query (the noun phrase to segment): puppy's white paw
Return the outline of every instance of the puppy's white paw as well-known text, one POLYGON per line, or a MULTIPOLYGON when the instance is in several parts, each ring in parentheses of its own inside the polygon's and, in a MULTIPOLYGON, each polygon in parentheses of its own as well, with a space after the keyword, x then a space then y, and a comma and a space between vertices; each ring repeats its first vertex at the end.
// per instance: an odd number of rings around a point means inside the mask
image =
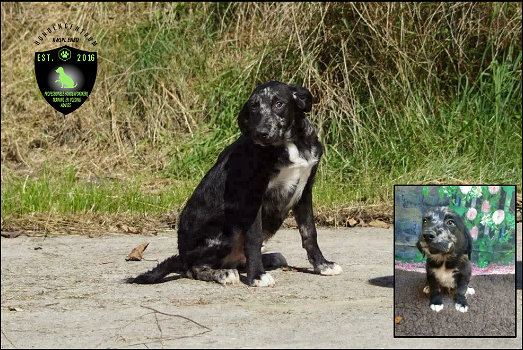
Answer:
POLYGON ((254 282, 254 286, 259 287, 272 287, 275 285, 275 281, 273 277, 268 273, 265 273, 260 276, 260 279, 255 279, 254 282))
POLYGON ((332 264, 325 265, 321 267, 320 274, 322 275, 329 276, 338 275, 342 273, 343 271, 341 267, 338 264, 334 263, 330 263, 332 264))
POLYGON ((240 281, 239 274, 237 269, 227 269, 229 270, 225 270, 224 275, 220 277, 219 283, 226 285, 229 284, 233 284, 240 283, 240 281))
POLYGON ((465 294, 468 295, 474 295, 475 293, 475 292, 474 288, 473 288, 469 286, 468 286, 467 290, 465 294))
POLYGON ((423 293, 428 294, 430 294, 430 290, 429 286, 425 286, 423 290, 423 293))
POLYGON ((462 305, 457 303, 455 304, 456 310, 457 310, 463 313, 467 312, 468 310, 468 306, 464 305, 462 305))
POLYGON ((438 312, 442 310, 444 306, 443 304, 430 304, 430 308, 435 311, 438 312))

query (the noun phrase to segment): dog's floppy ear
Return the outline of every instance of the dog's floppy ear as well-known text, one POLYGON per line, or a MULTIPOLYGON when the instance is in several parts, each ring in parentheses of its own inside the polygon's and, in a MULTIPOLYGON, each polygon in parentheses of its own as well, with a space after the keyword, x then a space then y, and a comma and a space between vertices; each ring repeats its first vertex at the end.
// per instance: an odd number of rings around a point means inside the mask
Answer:
POLYGON ((248 136, 250 131, 249 125, 250 123, 250 115, 248 107, 248 102, 246 102, 243 106, 238 116, 238 124, 241 131, 243 135, 248 136))
POLYGON ((299 109, 300 109, 304 112, 310 112, 312 108, 312 100, 313 98, 311 93, 308 89, 294 85, 290 85, 290 89, 291 89, 294 100, 299 109))

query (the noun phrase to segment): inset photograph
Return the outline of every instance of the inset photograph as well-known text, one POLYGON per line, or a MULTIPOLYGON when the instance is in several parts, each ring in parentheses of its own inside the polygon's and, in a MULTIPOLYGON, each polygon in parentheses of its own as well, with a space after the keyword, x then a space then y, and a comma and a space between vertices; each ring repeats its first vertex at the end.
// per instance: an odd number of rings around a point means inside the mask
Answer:
POLYGON ((485 185, 469 186, 398 186, 394 187, 394 254, 395 258, 394 285, 394 337, 458 337, 465 336, 482 337, 516 337, 516 213, 515 209, 516 195, 516 186, 485 185))

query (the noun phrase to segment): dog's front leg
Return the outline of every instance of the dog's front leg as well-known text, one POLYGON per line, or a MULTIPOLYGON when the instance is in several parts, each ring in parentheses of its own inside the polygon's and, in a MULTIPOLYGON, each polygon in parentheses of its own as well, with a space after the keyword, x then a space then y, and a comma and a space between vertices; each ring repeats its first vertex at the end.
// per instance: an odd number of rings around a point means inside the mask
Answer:
POLYGON ((436 277, 432 271, 432 270, 427 269, 427 278, 428 290, 430 294, 430 308, 435 311, 438 312, 442 310, 444 306, 440 286, 438 282, 436 277))
POLYGON ((312 182, 310 179, 303 191, 302 196, 295 206, 293 207, 293 211, 299 230, 302 240, 302 246, 307 252, 308 259, 314 268, 314 271, 322 275, 337 275, 342 273, 342 269, 338 264, 326 260, 323 255, 318 245, 317 238, 317 232, 315 227, 312 206, 312 182))
POLYGON ((262 287, 273 286, 275 282, 272 276, 265 272, 262 261, 262 256, 261 249, 263 241, 262 226, 262 209, 260 207, 253 223, 245 234, 244 247, 244 251, 246 258, 247 281, 250 286, 262 287))
POLYGON ((466 293, 473 294, 473 289, 468 287, 469 279, 467 276, 462 274, 457 274, 455 278, 456 280, 457 287, 455 303, 455 308, 459 311, 464 313, 468 311, 468 304, 466 300, 466 293), (472 293, 469 292, 472 289, 472 293))

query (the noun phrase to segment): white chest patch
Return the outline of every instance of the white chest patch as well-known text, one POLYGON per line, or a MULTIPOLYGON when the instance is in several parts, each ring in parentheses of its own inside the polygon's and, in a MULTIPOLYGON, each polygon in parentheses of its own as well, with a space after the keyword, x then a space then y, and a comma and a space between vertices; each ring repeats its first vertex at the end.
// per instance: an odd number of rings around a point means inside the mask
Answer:
POLYGON ((443 264, 440 268, 436 269, 433 270, 437 280, 439 281, 441 287, 444 287, 455 288, 456 284, 455 283, 455 279, 453 275, 454 271, 454 269, 447 269, 445 268, 445 264, 443 264))
POLYGON ((271 189, 277 188, 281 196, 286 197, 289 193, 293 193, 289 201, 285 206, 286 210, 290 209, 301 197, 302 193, 310 174, 312 167, 318 162, 318 158, 313 153, 309 159, 302 158, 299 153, 298 149, 294 143, 290 142, 286 142, 285 145, 287 147, 290 164, 280 168, 278 173, 269 183, 268 188, 271 189))

